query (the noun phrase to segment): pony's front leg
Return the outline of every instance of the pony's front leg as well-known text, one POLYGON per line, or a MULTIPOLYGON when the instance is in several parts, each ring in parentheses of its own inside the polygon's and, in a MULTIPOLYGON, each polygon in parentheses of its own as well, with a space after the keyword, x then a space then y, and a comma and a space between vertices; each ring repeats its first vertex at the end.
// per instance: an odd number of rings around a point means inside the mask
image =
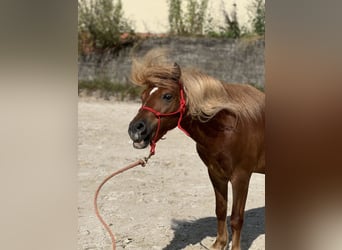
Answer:
POLYGON ((227 211, 227 199, 228 179, 227 181, 219 178, 209 171, 209 173, 210 179, 214 188, 216 203, 217 230, 217 235, 216 239, 214 243, 210 248, 210 250, 223 250, 227 249, 228 243, 228 234, 226 221, 227 211))

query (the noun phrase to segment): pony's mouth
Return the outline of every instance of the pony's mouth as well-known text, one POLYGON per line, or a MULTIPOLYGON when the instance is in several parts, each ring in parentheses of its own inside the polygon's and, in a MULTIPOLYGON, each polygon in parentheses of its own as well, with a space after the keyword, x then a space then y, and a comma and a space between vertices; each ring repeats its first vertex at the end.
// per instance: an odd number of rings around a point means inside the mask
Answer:
POLYGON ((133 147, 136 149, 143 149, 150 145, 152 138, 154 138, 155 134, 155 132, 153 132, 153 128, 148 127, 144 124, 138 122, 136 123, 131 123, 129 126, 128 133, 130 137, 133 142, 133 147))
POLYGON ((150 144, 151 140, 151 134, 150 134, 143 136, 142 136, 138 134, 129 134, 132 136, 130 136, 133 142, 133 147, 137 149, 143 149, 147 147, 150 144))
POLYGON ((137 149, 142 149, 147 147, 150 143, 150 138, 148 137, 144 139, 139 141, 133 141, 133 147, 137 149))

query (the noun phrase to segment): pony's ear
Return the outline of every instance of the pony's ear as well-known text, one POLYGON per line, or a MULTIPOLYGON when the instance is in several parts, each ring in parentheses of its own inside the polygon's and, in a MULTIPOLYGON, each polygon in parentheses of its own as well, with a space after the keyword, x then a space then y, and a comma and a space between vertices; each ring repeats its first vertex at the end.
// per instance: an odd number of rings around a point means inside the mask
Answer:
POLYGON ((172 73, 173 75, 172 79, 173 78, 178 82, 181 76, 181 70, 180 66, 176 63, 174 63, 174 68, 172 73))

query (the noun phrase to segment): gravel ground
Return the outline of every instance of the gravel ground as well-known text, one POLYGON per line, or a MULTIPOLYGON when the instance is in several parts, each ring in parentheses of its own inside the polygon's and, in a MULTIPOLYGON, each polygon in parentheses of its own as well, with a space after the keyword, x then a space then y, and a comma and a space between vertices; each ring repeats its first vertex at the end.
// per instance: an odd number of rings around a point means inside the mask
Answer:
MULTIPOLYGON (((197 155, 194 142, 176 128, 166 134, 166 140, 159 141, 156 148, 156 154, 150 160, 145 168, 139 167, 130 170, 111 179, 102 189, 99 198, 99 205, 101 213, 114 232, 117 242, 117 250, 125 249, 138 250, 162 249, 166 250, 191 249, 204 249, 212 243, 216 234, 216 226, 214 193, 207 172, 206 168, 197 155)), ((116 170, 136 160, 148 155, 149 149, 139 150, 133 148, 127 132, 128 124, 140 107, 140 103, 107 101, 84 97, 79 99, 78 111, 78 137, 79 187, 78 210, 79 223, 78 230, 78 250, 100 249, 107 250, 111 249, 111 242, 109 236, 96 217, 93 207, 93 197, 98 186, 104 178, 116 170)), ((242 236, 242 250, 251 249, 265 249, 265 175, 254 174, 251 179, 246 207, 245 220, 242 236)), ((229 187, 228 220, 230 215, 231 201, 231 187, 229 187)))

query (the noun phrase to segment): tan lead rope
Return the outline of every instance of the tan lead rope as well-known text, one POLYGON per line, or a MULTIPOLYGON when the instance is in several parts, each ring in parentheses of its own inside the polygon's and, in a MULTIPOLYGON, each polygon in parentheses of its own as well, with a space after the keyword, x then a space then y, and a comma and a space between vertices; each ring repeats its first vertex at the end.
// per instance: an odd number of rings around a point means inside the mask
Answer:
POLYGON ((109 226, 105 221, 100 214, 97 202, 99 193, 104 184, 113 177, 132 168, 140 165, 143 167, 146 165, 148 160, 152 155, 150 153, 150 155, 143 160, 144 159, 141 159, 131 164, 116 171, 104 179, 98 187, 95 193, 94 202, 94 206, 96 215, 109 234, 111 238, 112 244, 112 249, 115 250, 116 250, 116 244, 115 237, 112 231, 109 226))

